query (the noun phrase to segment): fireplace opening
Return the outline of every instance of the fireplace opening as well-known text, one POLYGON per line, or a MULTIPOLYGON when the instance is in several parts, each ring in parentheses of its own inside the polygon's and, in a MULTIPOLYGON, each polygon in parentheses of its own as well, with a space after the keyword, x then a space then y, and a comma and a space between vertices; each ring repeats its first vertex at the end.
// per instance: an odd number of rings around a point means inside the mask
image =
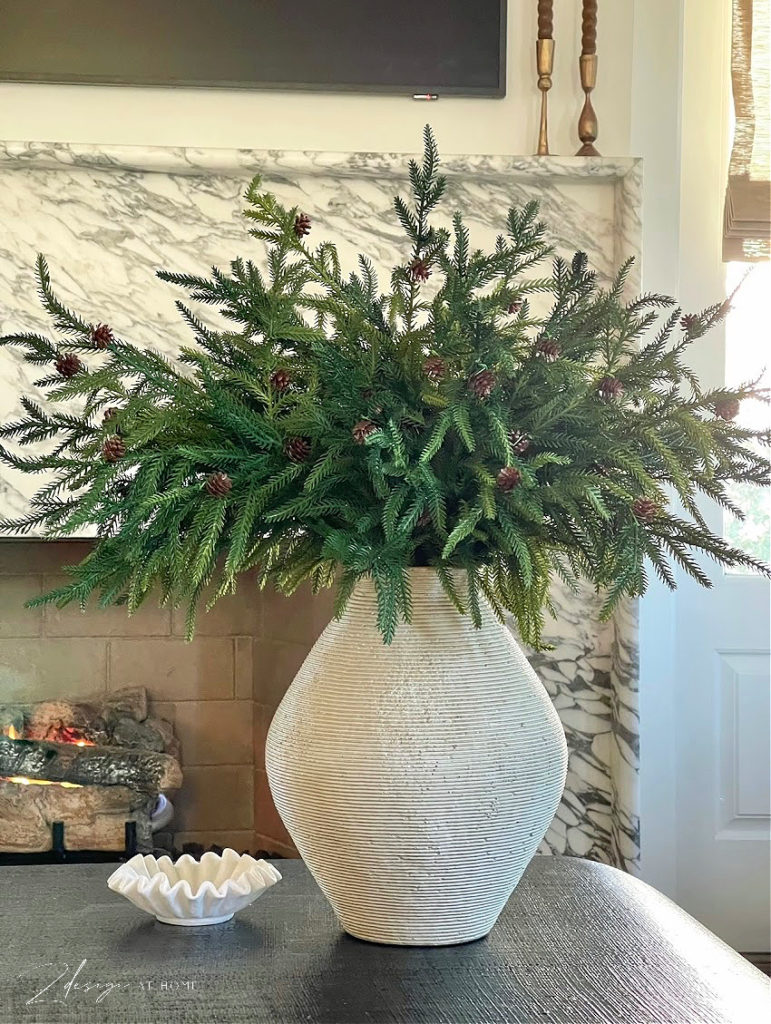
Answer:
POLYGON ((0 705, 0 861, 22 858, 59 860, 94 859, 98 854, 110 859, 153 850, 153 833, 170 822, 173 812, 172 796, 182 784, 179 746, 170 723, 149 714, 145 689, 132 688, 86 702, 44 701, 29 705, 0 705))

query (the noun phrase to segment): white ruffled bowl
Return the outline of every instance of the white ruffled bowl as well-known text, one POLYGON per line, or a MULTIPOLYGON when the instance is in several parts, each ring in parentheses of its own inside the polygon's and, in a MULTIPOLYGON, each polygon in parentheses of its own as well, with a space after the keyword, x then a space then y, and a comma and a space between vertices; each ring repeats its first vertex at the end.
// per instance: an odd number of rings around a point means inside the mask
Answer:
POLYGON ((124 896, 140 909, 154 915, 161 923, 186 926, 213 925, 229 920, 235 912, 247 906, 283 877, 274 867, 263 860, 258 861, 248 855, 239 855, 235 850, 225 849, 221 855, 206 851, 198 862, 186 853, 174 862, 166 855, 157 859, 153 856, 137 854, 111 874, 107 882, 109 889, 124 896))

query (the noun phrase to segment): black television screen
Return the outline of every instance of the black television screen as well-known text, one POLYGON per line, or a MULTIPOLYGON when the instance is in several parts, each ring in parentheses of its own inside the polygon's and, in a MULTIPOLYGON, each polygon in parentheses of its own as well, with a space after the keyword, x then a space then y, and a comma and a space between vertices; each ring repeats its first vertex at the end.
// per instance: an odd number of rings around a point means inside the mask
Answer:
POLYGON ((496 96, 505 94, 505 0, 31 0, 0 0, 0 80, 51 82, 361 91, 496 96))

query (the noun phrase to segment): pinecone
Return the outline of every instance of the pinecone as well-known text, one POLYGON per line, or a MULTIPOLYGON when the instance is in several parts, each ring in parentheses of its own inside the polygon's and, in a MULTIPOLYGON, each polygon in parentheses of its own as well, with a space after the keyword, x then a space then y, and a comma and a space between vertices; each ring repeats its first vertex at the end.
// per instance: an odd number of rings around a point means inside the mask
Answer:
POLYGON ((110 422, 116 418, 120 411, 119 407, 108 407, 104 409, 103 416, 103 423, 106 424, 110 422))
POLYGON ((423 370, 426 376, 433 381, 437 381, 443 378, 446 372, 446 366, 443 360, 438 357, 428 357, 423 364, 423 370))
POLYGON ((727 421, 735 419, 739 413, 740 409, 740 403, 738 399, 734 398, 726 398, 715 402, 714 411, 717 416, 727 421))
POLYGON ((598 392, 600 397, 605 401, 611 401, 623 395, 624 387, 621 381, 617 378, 613 376, 607 376, 598 383, 598 392))
POLYGON ((218 498, 226 496, 232 490, 232 481, 226 473, 222 472, 215 472, 209 476, 205 482, 204 487, 209 496, 218 498))
POLYGON ((509 435, 509 441, 512 451, 516 454, 524 454, 530 448, 531 442, 531 438, 525 433, 519 430, 512 430, 509 435))
POLYGON ((428 263, 422 259, 416 259, 408 266, 408 273, 411 279, 415 282, 427 281, 431 272, 428 263))
POLYGON ((534 347, 535 353, 549 363, 556 361, 559 357, 561 353, 560 347, 557 342, 547 336, 542 335, 537 341, 534 347))
POLYGON ((468 385, 469 389, 481 400, 487 399, 496 385, 496 376, 489 370, 482 370, 473 375, 469 378, 468 385))
POLYGON ((651 498, 641 497, 634 500, 632 507, 632 511, 634 515, 640 522, 649 523, 655 519, 659 511, 659 506, 657 502, 651 498))
POLYGON ((126 454, 126 446, 123 440, 117 435, 113 435, 105 439, 102 448, 102 452, 104 459, 108 462, 112 463, 116 462, 126 454))
POLYGON ((521 472, 516 467, 503 467, 499 472, 497 476, 497 485, 500 490, 504 492, 510 492, 521 482, 522 476, 521 472))
POLYGON ((352 431, 352 436, 356 443, 360 444, 364 444, 367 437, 379 429, 375 423, 367 419, 362 419, 353 426, 352 431))
POLYGON ((114 336, 112 330, 107 324, 100 323, 91 328, 91 339, 94 343, 97 349, 103 350, 107 348, 110 343, 114 340, 114 336))
POLYGON ((311 229, 311 219, 306 213, 301 213, 296 216, 293 229, 297 238, 301 238, 307 235, 311 229))
POLYGON ((311 443, 306 437, 293 437, 286 440, 284 446, 284 451, 289 460, 296 463, 301 463, 306 461, 311 451, 311 443))
POLYGON ((76 375, 82 368, 82 362, 76 354, 72 353, 64 353, 59 355, 55 363, 55 367, 60 376, 67 379, 76 375))
POLYGON ((287 370, 282 368, 279 368, 272 373, 270 377, 270 384, 277 392, 285 392, 291 383, 291 376, 287 370))
POLYGON ((514 301, 509 304, 507 312, 511 315, 518 313, 521 311, 523 304, 521 301, 514 301))
POLYGON ((699 317, 694 314, 685 314, 680 321, 680 325, 685 332, 689 333, 699 324, 699 317))

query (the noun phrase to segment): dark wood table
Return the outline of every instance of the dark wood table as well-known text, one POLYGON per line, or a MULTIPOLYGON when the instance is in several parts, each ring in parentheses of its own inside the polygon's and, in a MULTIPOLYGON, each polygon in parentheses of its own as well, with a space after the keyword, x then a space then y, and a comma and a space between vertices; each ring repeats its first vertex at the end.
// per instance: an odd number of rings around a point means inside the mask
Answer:
POLYGON ((358 1024, 377 1022, 392 1024, 533 1024, 646 1024, 652 1022, 755 1024, 771 1018, 768 985, 763 975, 664 897, 642 883, 611 868, 581 860, 537 856, 489 938, 473 944, 438 949, 389 947, 362 943, 343 934, 322 895, 300 861, 276 862, 285 879, 226 925, 186 929, 159 924, 105 887, 112 865, 0 866, 0 1021, 4 1024, 43 1022, 108 1022, 112 1024, 236 1024, 240 1022, 358 1024))

